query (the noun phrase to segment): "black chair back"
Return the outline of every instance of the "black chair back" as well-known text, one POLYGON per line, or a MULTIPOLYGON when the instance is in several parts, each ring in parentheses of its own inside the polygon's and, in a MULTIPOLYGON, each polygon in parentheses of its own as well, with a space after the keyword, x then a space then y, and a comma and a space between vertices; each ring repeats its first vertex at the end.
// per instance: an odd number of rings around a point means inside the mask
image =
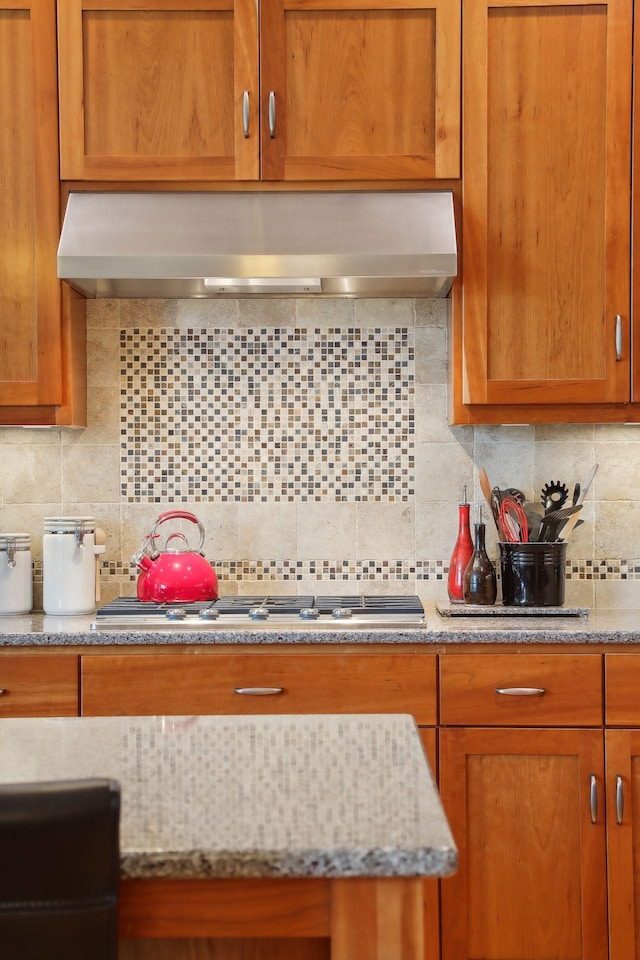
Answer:
POLYGON ((119 878, 119 833, 120 789, 117 783, 104 779, 82 780, 0 785, 0 956, 5 960, 114 960, 117 956, 117 901, 119 878))

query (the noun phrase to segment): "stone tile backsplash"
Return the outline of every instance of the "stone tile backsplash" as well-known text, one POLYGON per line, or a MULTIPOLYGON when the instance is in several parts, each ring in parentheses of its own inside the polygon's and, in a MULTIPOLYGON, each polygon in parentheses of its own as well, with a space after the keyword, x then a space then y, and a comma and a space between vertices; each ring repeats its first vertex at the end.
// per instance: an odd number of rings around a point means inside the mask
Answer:
MULTIPOLYGON (((640 606, 640 455, 640 427, 611 425, 450 427, 447 422, 447 300, 268 300, 152 301, 102 300, 88 303, 88 368, 89 424, 85 430, 1 428, 0 433, 0 516, 2 532, 30 532, 36 564, 36 604, 44 517, 53 514, 92 514, 109 535, 102 574, 104 598, 134 592, 136 573, 129 560, 158 515, 173 506, 193 512, 206 528, 205 555, 215 564, 226 593, 328 592, 339 584, 342 591, 418 592, 427 599, 445 600, 447 566, 457 529, 457 505, 464 484, 472 502, 481 503, 477 469, 484 465, 493 484, 519 487, 532 499, 548 480, 582 481, 596 460, 601 466, 585 506, 584 520, 569 544, 567 600, 573 603, 640 606)), ((496 537, 488 524, 489 553, 497 556, 496 537)))

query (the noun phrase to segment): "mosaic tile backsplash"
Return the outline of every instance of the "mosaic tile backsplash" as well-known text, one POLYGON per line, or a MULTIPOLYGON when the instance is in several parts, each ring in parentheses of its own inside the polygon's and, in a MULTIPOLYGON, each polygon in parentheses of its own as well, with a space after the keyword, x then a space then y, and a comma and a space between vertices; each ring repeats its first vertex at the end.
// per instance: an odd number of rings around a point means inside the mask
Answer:
POLYGON ((252 328, 251 329, 125 329, 121 333, 122 498, 130 503, 199 502, 365 501, 406 501, 414 497, 414 331, 407 328, 341 329, 252 328))
MULTIPOLYGON (((159 514, 175 506, 197 515, 205 529, 204 553, 216 568, 225 594, 361 592, 418 593, 427 600, 445 600, 448 562, 456 536, 459 499, 464 485, 473 504, 483 503, 477 472, 485 466, 492 484, 518 487, 534 500, 548 480, 583 481, 595 461, 601 465, 584 507, 584 524, 575 530, 568 548, 567 602, 582 605, 640 605, 640 426, 605 425, 449 427, 447 420, 448 300, 276 299, 259 300, 156 301, 98 300, 87 304, 89 424, 84 430, 0 428, 0 518, 2 532, 30 532, 35 563, 35 599, 40 602, 43 517, 57 514, 94 516, 108 536, 102 571, 102 599, 135 592, 136 571, 130 561, 159 514)), ((496 535, 489 524, 486 536, 491 557, 497 557, 496 535)))

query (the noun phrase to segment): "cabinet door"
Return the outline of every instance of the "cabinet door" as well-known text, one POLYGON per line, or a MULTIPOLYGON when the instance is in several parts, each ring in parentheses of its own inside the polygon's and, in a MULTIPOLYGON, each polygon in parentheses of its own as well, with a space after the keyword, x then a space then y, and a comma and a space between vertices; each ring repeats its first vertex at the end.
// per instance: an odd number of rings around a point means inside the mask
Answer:
POLYGON ((464 243, 461 393, 465 404, 589 404, 622 402, 630 400, 630 123, 632 0, 605 0, 601 3, 548 0, 465 0, 463 59, 464 83, 464 243))
POLYGON ((70 654, 53 655, 39 654, 3 654, 0 658, 0 717, 33 717, 78 716, 78 657, 70 654))
POLYGON ((0 423, 38 422, 38 416, 22 409, 62 403, 62 368, 59 284, 56 277, 56 253, 59 229, 55 0, 0 0, 0 213, 0 409, 0 423))
POLYGON ((258 53, 256 0, 64 0, 58 5, 61 162, 62 179, 143 180, 210 179, 256 179, 258 172, 258 53))
POLYGON ((460 0, 351 0, 262 0, 260 18, 262 157, 262 178, 272 180, 332 180, 458 177, 460 145, 460 0))
POLYGON ((606 960, 607 936, 603 736, 601 730, 509 729, 459 728, 440 731, 440 793, 459 852, 459 872, 441 883, 443 959, 448 960, 505 960, 578 960, 606 960))
POLYGON ((635 823, 640 816, 640 730, 606 730, 607 808, 607 842, 610 931, 610 960, 629 960, 640 956, 640 829, 635 823))

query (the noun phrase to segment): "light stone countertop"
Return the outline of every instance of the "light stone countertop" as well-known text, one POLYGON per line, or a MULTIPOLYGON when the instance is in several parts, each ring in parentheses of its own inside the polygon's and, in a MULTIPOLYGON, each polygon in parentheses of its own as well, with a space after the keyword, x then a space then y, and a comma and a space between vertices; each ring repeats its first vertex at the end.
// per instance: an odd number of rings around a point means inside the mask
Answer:
POLYGON ((290 627, 272 626, 220 628, 216 627, 203 630, 186 630, 170 626, 161 630, 129 631, 125 630, 91 631, 90 625, 94 617, 49 616, 38 613, 13 617, 0 617, 0 647, 83 646, 223 645, 322 644, 450 644, 454 643, 585 644, 635 644, 640 642, 640 609, 592 609, 588 616, 567 616, 496 615, 460 617, 441 616, 435 607, 425 604, 426 626, 397 629, 375 629, 334 627, 322 630, 315 625, 290 627))
POLYGON ((23 719, 0 719, 0 782, 26 782, 101 776, 121 783, 121 869, 123 877, 348 877, 447 876, 457 869, 457 851, 412 717, 404 715, 301 715, 256 717, 138 717, 23 719))

